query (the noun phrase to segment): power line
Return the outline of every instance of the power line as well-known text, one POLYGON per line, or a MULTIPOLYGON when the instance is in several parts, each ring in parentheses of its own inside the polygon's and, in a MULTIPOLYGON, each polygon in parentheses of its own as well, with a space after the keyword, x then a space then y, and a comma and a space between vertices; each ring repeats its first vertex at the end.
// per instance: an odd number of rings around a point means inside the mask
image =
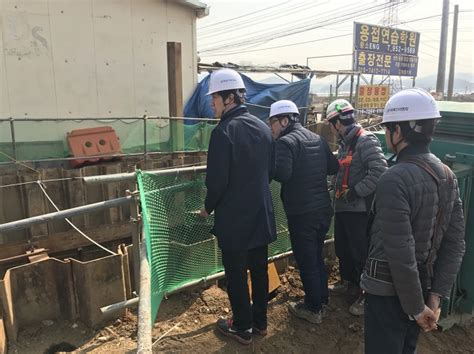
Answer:
POLYGON ((294 46, 304 44, 317 42, 327 40, 344 37, 352 36, 352 33, 347 33, 349 34, 345 34, 328 37, 312 40, 300 42, 289 44, 276 46, 272 47, 257 49, 251 50, 237 51, 225 53, 221 53, 213 54, 214 55, 223 55, 234 54, 251 52, 262 51, 273 49, 276 49, 286 47, 294 46))
MULTIPOLYGON (((258 32, 260 36, 275 34, 275 26, 277 31, 284 31, 287 29, 294 29, 294 23, 298 23, 299 26, 312 24, 323 19, 327 19, 327 15, 333 14, 333 10, 321 11, 316 14, 309 13, 311 14, 309 16, 295 19, 290 23, 287 21, 283 21, 283 27, 280 20, 278 24, 272 26, 270 23, 282 18, 286 18, 295 13, 299 13, 309 7, 313 10, 328 3, 328 1, 317 5, 312 3, 308 4, 303 4, 297 7, 282 11, 257 22, 250 22, 246 21, 239 25, 217 31, 207 33, 203 35, 199 34, 198 37, 198 41, 213 39, 212 44, 224 43, 228 40, 220 40, 216 42, 215 38, 223 35, 227 35, 232 32, 239 31, 239 37, 246 36, 239 30, 244 29, 251 31, 248 35, 254 34, 256 31, 251 30, 256 26, 260 26, 263 24, 268 24, 266 27, 272 29, 269 31, 260 31, 258 32)), ((357 4, 351 6, 354 10, 359 7, 357 4)), ((304 12, 304 14, 308 14, 308 12, 304 12)))
MULTIPOLYGON (((215 53, 211 55, 200 55, 203 56, 208 56, 229 55, 243 53, 262 51, 281 48, 294 46, 316 42, 350 36, 354 34, 349 33, 335 36, 327 37, 314 40, 305 41, 288 44, 269 47, 257 49, 235 51, 231 52, 215 53)), ((429 16, 401 22, 398 24, 404 24, 422 21, 428 19, 439 17, 442 15, 440 14, 437 15, 429 16)), ((200 53, 207 52, 205 51, 201 51, 200 53)), ((465 12, 470 12, 469 10, 465 12)), ((433 49, 437 49, 433 47, 433 49)), ((464 11, 459 11, 462 12, 464 11)))
POLYGON ((266 10, 273 9, 280 6, 290 3, 292 1, 285 1, 285 2, 275 5, 270 6, 260 10, 254 11, 249 12, 242 15, 237 16, 233 18, 223 20, 219 22, 207 25, 199 28, 198 30, 204 29, 222 24, 226 24, 227 25, 232 21, 238 19, 244 18, 245 17, 252 16, 258 13, 265 12, 266 10))
MULTIPOLYGON (((308 28, 307 26, 302 27, 298 27, 292 31, 285 30, 285 31, 276 33, 272 36, 263 37, 259 35, 260 36, 253 37, 246 40, 230 43, 212 48, 213 47, 199 51, 201 52, 199 53, 210 52, 231 47, 237 47, 240 45, 245 45, 251 43, 255 43, 268 42, 268 41, 307 31, 313 30, 331 24, 345 22, 352 19, 365 15, 369 13, 375 13, 383 11, 380 5, 374 6, 362 9, 362 10, 340 16, 337 18, 332 17, 332 19, 321 21, 323 23, 308 28)), ((385 7, 385 4, 381 5, 385 7)))
MULTIPOLYGON (((208 30, 203 33, 198 30, 199 39, 211 37, 219 36, 223 34, 227 34, 230 32, 238 30, 242 28, 249 28, 255 25, 261 25, 262 22, 259 18, 259 23, 249 19, 232 24, 226 24, 225 28, 218 29, 214 29, 208 30)), ((314 5, 314 0, 311 0, 308 4, 308 2, 293 6, 289 9, 284 8, 277 11, 273 13, 266 15, 264 22, 280 18, 286 15, 301 11, 313 6, 318 7, 314 5)))
POLYGON ((231 47, 237 47, 240 45, 245 45, 251 43, 264 43, 276 39, 281 38, 322 27, 329 24, 339 23, 365 14, 375 9, 381 10, 380 4, 376 6, 367 7, 357 11, 342 15, 337 18, 333 16, 328 17, 328 19, 315 19, 311 21, 311 25, 306 24, 296 27, 291 30, 285 28, 277 32, 274 31, 263 35, 261 34, 244 40, 204 49, 202 52, 219 50, 231 47), (314 26, 314 22, 318 23, 318 25, 314 26))
POLYGON ((354 55, 351 53, 347 53, 343 54, 335 54, 331 55, 315 56, 307 57, 307 59, 317 59, 322 58, 335 57, 350 56, 354 55))
MULTIPOLYGON (((218 50, 234 46, 245 45, 251 43, 260 43, 292 34, 298 31, 301 32, 307 29, 308 24, 305 23, 301 25, 296 27, 294 25, 284 28, 279 27, 277 31, 273 30, 265 32, 261 32, 257 35, 246 39, 230 42, 227 40, 223 40, 213 43, 215 47, 204 48, 201 52, 209 51, 218 50), (225 43, 222 45, 216 45, 220 43, 225 43)), ((311 24, 330 21, 327 18, 334 20, 334 16, 327 17, 323 16, 322 18, 312 18, 310 25, 311 24)), ((366 11, 374 7, 367 7, 357 12, 366 11)), ((323 27, 319 23, 316 27, 323 27)), ((348 14, 344 15, 347 16, 348 14)))
MULTIPOLYGON (((293 11, 294 9, 290 11, 284 11, 276 16, 268 17, 262 22, 251 24, 246 22, 241 26, 233 27, 229 29, 226 29, 220 32, 206 35, 205 34, 204 39, 211 37, 216 37, 226 33, 226 35, 230 32, 238 30, 241 28, 246 28, 250 29, 253 25, 262 25, 262 23, 267 23, 283 17, 287 17, 293 13, 301 11, 301 9, 299 10, 293 11)), ((325 14, 326 15, 334 12, 330 10, 318 13, 317 16, 311 15, 297 20, 301 21, 300 26, 305 25, 312 24, 316 22, 326 18, 325 14)), ((277 32, 273 29, 265 32, 259 32, 259 36, 270 35, 277 32)), ((221 43, 225 43, 229 41, 224 39, 225 40, 213 41, 212 43, 213 45, 221 43)), ((295 28, 293 24, 289 24, 287 27, 283 27, 283 30, 295 28)), ((278 31, 282 32, 282 27, 278 26, 278 31)), ((356 9, 359 5, 353 5, 352 8, 356 9)), ((203 37, 199 37, 198 40, 199 42, 203 37)), ((317 7, 319 6, 313 6, 313 9, 317 7)), ((327 4, 325 3, 320 5, 327 4)))

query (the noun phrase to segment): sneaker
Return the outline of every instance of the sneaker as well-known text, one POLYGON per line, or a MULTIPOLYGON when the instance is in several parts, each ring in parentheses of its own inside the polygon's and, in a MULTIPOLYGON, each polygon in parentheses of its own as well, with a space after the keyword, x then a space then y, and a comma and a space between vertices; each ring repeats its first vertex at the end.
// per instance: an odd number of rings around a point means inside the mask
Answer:
POLYGON ((301 318, 309 322, 314 324, 318 324, 322 323, 322 310, 317 313, 312 311, 308 309, 304 303, 300 302, 296 303, 294 302, 290 302, 289 305, 289 311, 294 315, 299 318, 301 318))
POLYGON ((323 317, 327 316, 329 312, 331 309, 328 304, 322 304, 322 306, 321 313, 323 317))
POLYGON ((219 331, 223 334, 236 340, 240 343, 246 345, 251 344, 252 340, 252 330, 251 328, 244 331, 241 331, 234 327, 232 319, 219 319, 216 324, 219 331))
POLYGON ((335 295, 346 295, 348 292, 349 287, 347 281, 342 280, 332 285, 329 285, 328 288, 331 293, 335 295))
POLYGON ((260 327, 253 326, 252 330, 252 334, 256 334, 262 336, 266 336, 268 332, 267 329, 268 328, 258 328, 260 327))
POLYGON ((364 315, 364 307, 365 299, 363 294, 361 294, 357 300, 350 306, 349 311, 352 315, 356 316, 360 316, 364 315))

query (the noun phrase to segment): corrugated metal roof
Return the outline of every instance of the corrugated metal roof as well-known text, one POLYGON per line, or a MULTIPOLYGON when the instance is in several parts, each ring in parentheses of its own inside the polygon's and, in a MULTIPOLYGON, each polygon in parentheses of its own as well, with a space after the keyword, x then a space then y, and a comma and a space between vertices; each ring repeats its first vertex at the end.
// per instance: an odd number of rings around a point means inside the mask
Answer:
POLYGON ((442 117, 436 128, 436 134, 441 135, 448 135, 455 136, 459 138, 467 138, 471 139, 474 138, 474 103, 470 102, 463 102, 441 101, 438 104, 442 117))
POLYGON ((474 102, 465 102, 443 101, 438 101, 438 106, 441 112, 442 112, 465 113, 474 115, 474 102))

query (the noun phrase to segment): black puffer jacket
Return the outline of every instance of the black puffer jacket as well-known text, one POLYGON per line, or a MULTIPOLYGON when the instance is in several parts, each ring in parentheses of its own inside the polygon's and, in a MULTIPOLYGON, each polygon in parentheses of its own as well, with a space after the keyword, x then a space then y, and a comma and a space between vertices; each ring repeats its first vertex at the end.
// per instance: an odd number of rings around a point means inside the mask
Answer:
POLYGON ((332 213, 331 202, 327 186, 327 175, 337 174, 338 168, 338 162, 330 150, 325 140, 318 135, 305 128, 299 123, 293 123, 276 142, 276 167, 275 180, 282 182, 281 196, 284 206, 287 215, 295 215, 318 211, 323 223, 329 224, 332 213))
POLYGON ((371 271, 367 268, 362 275, 361 287, 371 294, 382 296, 392 296, 397 295, 406 314, 413 315, 421 313, 424 308, 423 293, 427 291, 421 284, 419 273, 424 271, 434 232, 434 228, 440 203, 437 184, 432 176, 421 167, 406 160, 415 158, 428 163, 440 180, 440 187, 447 196, 447 201, 444 205, 444 216, 439 226, 442 237, 434 264, 431 292, 447 297, 455 280, 465 251, 463 210, 456 179, 453 173, 449 171, 452 177, 449 183, 448 176, 439 159, 430 153, 427 146, 409 146, 400 152, 397 164, 383 174, 377 186, 375 201, 376 213, 370 234, 371 238, 369 253, 369 259, 379 260, 388 262, 392 282, 382 281, 369 275, 371 271))

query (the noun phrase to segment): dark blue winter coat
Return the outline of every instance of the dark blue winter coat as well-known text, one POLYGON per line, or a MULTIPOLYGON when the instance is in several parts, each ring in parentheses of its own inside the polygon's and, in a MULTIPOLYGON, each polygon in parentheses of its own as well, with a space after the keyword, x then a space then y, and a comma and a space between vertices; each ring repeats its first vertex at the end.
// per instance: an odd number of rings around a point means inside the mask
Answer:
POLYGON ((294 123, 286 129, 276 142, 276 167, 275 180, 282 183, 281 197, 287 215, 299 215, 314 212, 319 223, 329 226, 333 211, 327 185, 327 176, 336 174, 339 167, 337 159, 335 158, 325 140, 318 135, 305 128, 299 123, 294 123))
POLYGON ((245 106, 241 105, 225 113, 217 126, 212 132, 208 152, 206 181, 207 193, 205 203, 205 208, 208 213, 215 211, 213 234, 217 237, 219 246, 222 250, 231 251, 247 250, 266 245, 276 240, 276 231, 273 206, 269 183, 274 171, 274 145, 270 129, 261 120, 250 114, 245 106))

